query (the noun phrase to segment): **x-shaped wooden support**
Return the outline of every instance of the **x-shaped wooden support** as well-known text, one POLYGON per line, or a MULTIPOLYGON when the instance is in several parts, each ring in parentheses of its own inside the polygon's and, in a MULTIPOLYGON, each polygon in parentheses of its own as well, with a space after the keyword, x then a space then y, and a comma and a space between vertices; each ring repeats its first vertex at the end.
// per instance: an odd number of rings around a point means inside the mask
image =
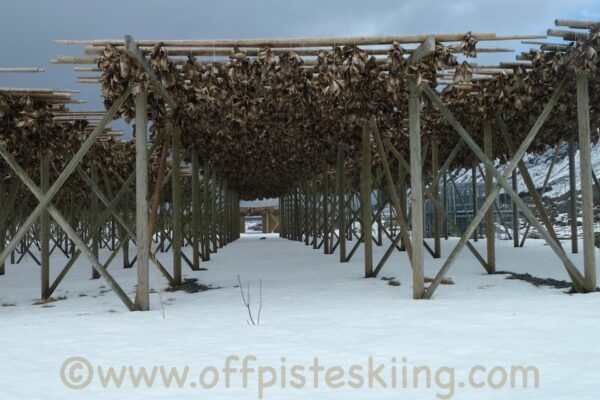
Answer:
POLYGON ((493 174, 497 182, 492 193, 488 195, 471 223, 451 253, 431 284, 426 290, 424 297, 430 298, 454 262, 467 241, 487 211, 492 205, 501 189, 505 190, 521 210, 523 214, 538 231, 548 244, 563 262, 577 289, 583 288, 584 279, 562 248, 554 240, 525 204, 507 181, 507 179, 515 169, 544 123, 561 96, 565 92, 568 82, 566 77, 560 83, 526 137, 502 174, 497 171, 492 162, 485 154, 451 112, 428 85, 422 85, 418 88, 431 100, 433 105, 438 109, 457 132, 464 142, 493 174))

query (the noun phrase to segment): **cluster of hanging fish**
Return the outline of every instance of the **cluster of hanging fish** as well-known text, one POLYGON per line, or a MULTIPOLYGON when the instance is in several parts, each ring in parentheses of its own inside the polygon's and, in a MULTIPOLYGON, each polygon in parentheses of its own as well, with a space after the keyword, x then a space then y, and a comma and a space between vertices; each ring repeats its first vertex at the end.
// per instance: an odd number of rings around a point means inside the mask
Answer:
MULTIPOLYGON (((495 124, 499 118, 506 124, 515 146, 523 140, 562 80, 568 79, 567 91, 561 96, 550 117, 527 151, 534 153, 542 153, 564 141, 577 130, 577 101, 574 80, 575 74, 582 73, 589 77, 590 93, 590 115, 593 141, 599 141, 598 128, 600 124, 600 111, 597 105, 600 100, 600 80, 598 51, 600 50, 600 27, 591 27, 588 37, 571 43, 564 52, 533 50, 527 54, 533 66, 529 70, 519 66, 513 68, 512 73, 503 72, 491 79, 473 84, 471 94, 450 85, 444 92, 444 97, 456 115, 462 116, 461 121, 474 135, 477 141, 482 145, 482 127, 486 120, 495 124)), ((502 134, 497 130, 493 144, 495 156, 501 160, 510 160, 511 152, 502 134)), ((473 72, 464 72, 468 67, 462 65, 457 69, 457 73, 469 75, 473 72)), ((445 125, 444 134, 452 135, 452 127, 445 125)), ((471 156, 473 162, 477 161, 471 156)))
MULTIPOLYGON (((336 47, 318 52, 313 66, 308 66, 300 56, 292 51, 265 48, 254 58, 235 47, 227 60, 199 61, 192 56, 178 69, 159 43, 150 52, 150 64, 163 85, 180 106, 168 114, 163 101, 150 89, 148 108, 154 131, 163 129, 168 117, 181 129, 186 161, 190 159, 190 149, 195 148, 201 162, 209 162, 220 177, 245 198, 274 197, 322 172, 324 159, 330 166, 334 164, 338 146, 343 145, 346 156, 346 170, 350 175, 356 169, 364 123, 374 116, 382 135, 408 158, 407 75, 418 84, 437 86, 436 71, 455 68, 454 82, 470 83, 475 71, 467 61, 459 65, 452 52, 456 50, 438 43, 433 54, 414 65, 407 64, 408 51, 395 42, 388 50, 386 58, 379 60, 366 49, 355 46, 336 47)), ((439 95, 481 144, 483 122, 494 119, 497 113, 506 120, 516 141, 552 93, 556 80, 566 68, 560 66, 565 55, 542 53, 535 55, 533 72, 519 69, 475 85, 475 96, 451 86, 439 95)), ((135 94, 148 87, 148 78, 120 47, 106 46, 100 58, 103 94, 107 108, 132 84, 135 94)), ((424 97, 421 128, 426 142, 435 137, 443 142, 439 153, 442 160, 459 140, 453 129, 424 97)), ((598 34, 593 32, 587 42, 574 44, 568 64, 596 75, 598 34)), ((468 33, 458 48, 466 57, 475 57, 477 40, 468 33)), ((500 135, 494 135, 497 156, 510 154, 500 135)), ((130 98, 120 111, 127 120, 134 118, 134 103, 130 98)), ((550 132, 534 142, 534 148, 540 151, 552 142, 550 132)), ((457 158, 456 167, 474 162, 474 158, 467 154, 457 158)))
MULTIPOLYGON (((67 111, 65 107, 53 108, 49 103, 31 96, 12 96, 7 93, 0 93, 0 143, 14 158, 35 183, 40 181, 40 157, 44 152, 49 158, 49 173, 51 181, 55 180, 89 134, 88 124, 86 120, 70 121, 56 121, 53 114, 54 110, 67 111)), ((115 144, 114 140, 96 142, 89 153, 84 158, 82 166, 89 174, 93 165, 112 177, 107 184, 112 184, 116 190, 120 184, 113 174, 117 173, 122 176, 133 167, 131 162, 134 158, 134 149, 131 144, 115 144)), ((90 191, 86 183, 75 174, 68 180, 57 196, 56 204, 65 197, 89 202, 90 191)), ((12 169, 2 160, 0 164, 0 178, 6 187, 14 183, 20 184, 12 169)), ((34 198, 22 184, 18 202, 35 204, 34 198)))

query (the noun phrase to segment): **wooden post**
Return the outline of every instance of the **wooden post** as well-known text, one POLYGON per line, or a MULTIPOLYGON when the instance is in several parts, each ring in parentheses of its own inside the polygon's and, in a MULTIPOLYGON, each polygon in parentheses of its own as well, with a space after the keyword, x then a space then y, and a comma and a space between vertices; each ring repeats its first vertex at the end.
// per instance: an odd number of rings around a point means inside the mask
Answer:
MULTIPOLYGON (((446 169, 443 175, 443 210, 444 214, 448 214, 449 199, 448 198, 448 174, 446 169)), ((449 230, 448 221, 444 218, 442 221, 443 227, 442 227, 445 241, 449 239, 449 230)), ((455 216, 455 210, 454 213, 455 216)))
POLYGON ((371 144, 370 139, 371 135, 371 131, 366 121, 362 129, 362 144, 361 177, 360 175, 361 189, 362 223, 364 250, 364 256, 365 278, 372 277, 373 273, 372 244, 372 206, 371 202, 372 188, 371 179, 372 181, 371 166, 371 144))
MULTIPOLYGON (((440 210, 433 206, 433 225, 434 247, 434 258, 441 258, 441 219, 440 210)), ((439 170, 439 138, 435 137, 432 140, 432 173, 434 180, 437 175, 439 170)), ((439 180, 432 181, 432 193, 435 199, 439 202, 439 180)))
POLYGON ((200 244, 201 216, 200 193, 200 185, 198 153, 196 148, 194 146, 191 153, 192 163, 192 209, 192 262, 195 269, 200 269, 200 250, 199 246, 200 244))
MULTIPOLYGON (((162 228, 163 229, 159 229, 159 244, 158 249, 161 253, 165 252, 166 230, 166 220, 163 209, 160 213, 161 214, 157 214, 158 222, 158 223, 162 228)), ((159 196, 159 202, 164 200, 163 199, 165 194, 161 191, 160 195, 159 196)))
POLYGON ((294 239, 294 222, 293 195, 291 190, 289 190, 284 199, 285 220, 286 222, 285 227, 286 237, 289 241, 294 239))
POLYGON ((272 231, 271 223, 270 218, 270 211, 266 211, 264 215, 263 215, 265 219, 264 221, 265 233, 271 233, 272 231))
POLYGON ((233 234, 232 241, 237 240, 239 237, 239 222, 238 224, 239 208, 238 210, 239 201, 237 192, 233 192, 232 195, 232 213, 231 217, 233 230, 233 234))
POLYGON ((218 181, 218 210, 219 208, 218 217, 218 222, 217 220, 218 228, 218 247, 221 248, 224 246, 224 193, 225 181, 218 181))
POLYGON ((286 222, 287 224, 286 217, 286 209, 285 198, 286 200, 285 194, 280 197, 279 203, 280 202, 279 210, 280 214, 280 236, 284 238, 286 237, 286 222))
MULTIPOLYGON (((376 183, 377 187, 376 192, 376 204, 378 208, 381 207, 384 201, 384 195, 382 187, 383 183, 383 178, 379 167, 376 174, 376 183)), ((382 216, 383 212, 379 212, 376 216, 377 220, 375 224, 377 228, 377 246, 382 246, 383 242, 383 221, 382 216)))
MULTIPOLYGON (((50 249, 50 220, 48 212, 44 210, 40 217, 41 266, 41 299, 45 300, 49 297, 49 293, 50 249)), ((43 195, 49 190, 49 155, 47 151, 42 151, 40 155, 40 166, 41 188, 43 195)), ((3 235, 2 236, 2 240, 4 240, 3 235)))
MULTIPOLYGON (((17 224, 21 221, 20 210, 21 206, 16 205, 17 198, 20 186, 17 180, 13 178, 10 190, 4 191, 4 184, 12 181, 8 180, 0 183, 0 204, 3 204, 0 208, 0 253, 4 252, 6 245, 6 240, 13 237, 17 224)), ((0 263, 0 276, 5 274, 5 263, 3 259, 0 263)), ((10 261, 13 265, 15 261, 15 254, 13 250, 10 254, 10 261)))
MULTIPOLYGON (((473 215, 476 215, 478 208, 478 192, 476 164, 472 168, 472 182, 471 180, 472 186, 472 201, 473 215)), ((477 226, 474 231, 473 237, 474 241, 478 242, 479 231, 478 233, 479 229, 477 226)))
MULTIPOLYGON (((229 189, 226 184, 223 189, 223 244, 226 245, 229 243, 229 220, 228 222, 230 201, 229 196, 229 189)), ((203 214, 203 233, 204 231, 204 224, 205 214, 203 214)), ((204 175, 204 170, 203 173, 204 175)))
MULTIPOLYGON (((334 251, 336 246, 335 241, 336 216, 336 212, 337 212, 336 208, 338 207, 337 198, 337 185, 335 175, 333 182, 329 182, 332 183, 331 194, 332 193, 330 205, 330 220, 332 220, 330 223, 330 232, 329 236, 330 242, 329 246, 331 255, 334 251)), ((335 164, 334 169, 335 171, 335 164)))
POLYGON ((293 223, 293 221, 291 221, 291 208, 290 195, 291 194, 287 193, 284 198, 285 221, 285 227, 286 237, 287 239, 291 239, 291 231, 293 223))
MULTIPOLYGON (((6 245, 7 233, 8 211, 0 209, 0 253, 3 251, 6 245)), ((0 185, 0 204, 6 204, 6 197, 1 182, 0 185)), ((3 260, 0 264, 0 276, 5 275, 5 263, 3 260)))
POLYGON ((288 196, 288 205, 289 235, 289 239, 291 240, 295 240, 296 224, 295 217, 294 196, 296 191, 294 187, 293 191, 290 191, 289 195, 288 196))
POLYGON ((143 90, 142 92, 135 96, 136 128, 136 133, 135 137, 136 145, 136 235, 137 257, 137 284, 135 302, 135 308, 140 311, 145 311, 149 310, 149 274, 148 268, 149 252, 148 213, 148 204, 147 200, 148 190, 148 168, 147 147, 146 143, 147 137, 147 90, 143 90))
MULTIPOLYGON (((245 217, 240 215, 239 218, 239 227, 240 233, 245 233, 245 217)), ((267 233, 269 233, 268 231, 267 233)))
POLYGON ((182 262, 182 210, 181 187, 181 133, 179 128, 170 125, 172 136, 172 161, 173 165, 172 176, 172 221, 173 227, 172 240, 173 262, 173 285, 179 285, 182 281, 181 260, 182 262))
MULTIPOLYGON (((130 238, 127 232, 123 227, 119 226, 118 230, 119 234, 119 240, 123 243, 122 248, 122 258, 123 268, 131 268, 131 264, 129 258, 129 242, 130 238)), ((129 220, 128 215, 128 211, 127 207, 124 211, 126 220, 129 220)))
MULTIPOLYGON (((318 229, 319 231, 318 222, 318 192, 316 183, 313 181, 311 185, 312 207, 312 213, 311 217, 312 221, 312 241, 313 249, 318 249, 318 229)), ((283 213, 280 212, 280 226, 283 221, 283 213)))
MULTIPOLYGON (((77 211, 74 202, 74 198, 71 194, 70 199, 70 211, 71 223, 76 226, 77 224, 77 211)), ((76 247, 73 240, 69 239, 67 234, 67 236, 70 246, 70 253, 72 257, 74 255, 76 251, 76 247)))
POLYGON ((422 178, 421 144, 420 115, 421 99, 420 94, 413 80, 409 77, 408 84, 410 92, 409 99, 409 121, 410 165, 411 185, 412 201, 411 205, 412 209, 412 261, 413 283, 413 299, 422 299, 425 293, 424 283, 423 234, 423 201, 422 178))
MULTIPOLYGON (((302 184, 303 202, 302 201, 303 207, 303 234, 305 245, 308 246, 310 242, 310 234, 309 211, 309 194, 308 183, 305 179, 302 184)), ((267 216, 269 220, 275 217, 273 215, 270 211, 267 216)))
POLYGON ((301 241, 301 229, 300 224, 301 226, 300 212, 299 193, 299 189, 297 186, 294 190, 293 203, 293 211, 294 229, 293 233, 295 241, 301 241))
MULTIPOLYGON (((13 238, 16 232, 16 223, 15 221, 11 221, 10 227, 11 226, 10 232, 10 236, 9 237, 13 238)), ((13 264, 15 263, 15 252, 13 249, 10 254, 10 263, 13 264)), ((22 219, 20 218, 20 214, 19 212, 16 219, 18 220, 22 219)), ((4 259, 2 262, 1 260, 1 264, 4 265, 4 259)))
MULTIPOLYGON (((495 229, 494 208, 490 207, 486 215, 486 231, 487 253, 487 263, 489 267, 489 273, 495 273, 496 268, 495 245, 495 229)), ((490 160, 494 161, 493 152, 493 147, 492 126, 489 121, 484 123, 484 150, 485 154, 490 160)), ((486 168, 485 178, 486 196, 490 196, 493 195, 494 187, 494 178, 493 173, 490 168, 486 168)))
POLYGON ((279 221, 280 223, 279 236, 282 237, 283 237, 282 228, 281 230, 282 217, 281 217, 283 209, 282 201, 282 197, 279 197, 278 200, 278 208, 280 217, 279 221))
MULTIPOLYGON (((515 202, 512 200, 512 226, 513 244, 515 248, 519 248, 519 232, 520 226, 519 219, 520 221, 519 214, 519 210, 515 202)), ((518 194, 518 190, 517 171, 512 172, 511 182, 513 190, 518 194)))
MULTIPOLYGON (((210 194, 209 198, 210 206, 210 231, 212 247, 212 252, 216 253, 218 248, 217 237, 217 223, 218 215, 217 202, 218 188, 217 177, 214 167, 211 172, 210 189, 210 194)), ((244 234, 245 232, 245 224, 244 226, 244 234)))
MULTIPOLYGON (((398 161, 399 179, 399 197, 400 207, 403 215, 407 216, 407 196, 406 177, 406 173, 405 169, 400 161, 398 161)), ((406 242, 402 236, 401 239, 400 250, 402 251, 406 251, 406 242)), ((402 227, 398 226, 398 229, 402 229, 402 227)), ((397 233, 400 234, 400 232, 397 233)))
POLYGON ((292 240, 293 236, 293 217, 292 219, 293 211, 293 207, 291 191, 286 194, 285 202, 286 220, 286 235, 287 239, 292 240))
MULTIPOLYGON (((227 187, 225 191, 225 229, 226 227, 225 236, 225 241, 228 245, 231 241, 231 223, 230 219, 231 213, 231 190, 227 187)), ((202 226, 205 228, 205 225, 202 226)), ((205 216, 206 218, 206 211, 205 216)))
POLYGON ((327 161, 323 161, 323 179, 322 183, 323 191, 323 230, 324 250, 324 254, 330 254, 329 225, 329 185, 328 166, 327 161))
POLYGON ((569 211, 571 230, 571 248, 573 254, 578 253, 578 237, 577 214, 577 199, 576 176, 575 156, 576 144, 574 134, 570 134, 568 141, 568 149, 569 171, 569 184, 570 194, 569 211))
MULTIPOLYGON (((231 240, 231 225, 230 221, 231 207, 231 192, 228 186, 225 190, 225 241, 228 245, 231 240)), ((205 222, 203 222, 203 231, 205 231, 205 222)), ((206 217, 206 212, 204 213, 205 217, 206 217)), ((206 246, 203 244, 204 248, 206 246)))
MULTIPOLYGON (((90 233, 92 241, 92 247, 91 245, 92 252, 97 259, 99 256, 99 248, 100 234, 103 224, 97 229, 93 229, 95 223, 98 217, 99 213, 99 206, 98 199, 96 195, 92 194, 91 203, 91 209, 89 214, 90 218, 89 230, 93 230, 90 233)), ((91 177, 95 184, 99 183, 98 182, 97 168, 96 165, 91 165, 91 177)), ((92 279, 100 279, 100 274, 92 267, 92 279)))
POLYGON ((585 290, 591 292, 596 291, 596 274, 595 251, 594 222, 593 185, 591 155, 591 143, 589 105, 589 84, 587 75, 583 73, 576 74, 577 94, 577 106, 579 139, 580 171, 583 223, 583 238, 584 282, 585 290))
POLYGON ((233 234, 232 241, 237 240, 239 237, 239 225, 238 221, 239 211, 239 200, 237 192, 232 191, 232 206, 231 221, 233 234))
POLYGON ((114 218, 112 218, 110 224, 111 229, 110 232, 110 236, 112 249, 110 250, 115 250, 116 248, 116 236, 117 238, 116 229, 116 223, 114 218))
POLYGON ((338 145, 337 153, 336 166, 337 189, 338 195, 338 217, 339 225, 338 223, 339 239, 339 254, 340 262, 346 262, 346 222, 345 177, 344 165, 345 159, 344 149, 342 145, 338 145))
MULTIPOLYGON (((202 242, 204 250, 204 260, 210 260, 210 254, 211 250, 210 241, 210 217, 211 219, 210 211, 211 205, 209 199, 210 183, 210 179, 209 164, 207 159, 204 163, 203 172, 203 209, 204 211, 202 224, 203 228, 203 242, 202 242)), ((228 221, 229 230, 231 230, 231 221, 228 221)), ((228 218, 231 218, 231 210, 229 210, 228 218)), ((237 217, 236 218, 236 224, 238 224, 237 217)))
MULTIPOLYGON (((226 239, 227 243, 231 243, 233 240, 233 233, 231 221, 232 216, 233 204, 233 193, 232 189, 228 187, 226 191, 227 196, 226 221, 227 230, 226 231, 226 239)), ((208 219, 208 212, 206 215, 206 219, 208 219)), ((209 254, 206 256, 209 257, 209 254)), ((204 227, 206 228, 206 224, 204 227)))

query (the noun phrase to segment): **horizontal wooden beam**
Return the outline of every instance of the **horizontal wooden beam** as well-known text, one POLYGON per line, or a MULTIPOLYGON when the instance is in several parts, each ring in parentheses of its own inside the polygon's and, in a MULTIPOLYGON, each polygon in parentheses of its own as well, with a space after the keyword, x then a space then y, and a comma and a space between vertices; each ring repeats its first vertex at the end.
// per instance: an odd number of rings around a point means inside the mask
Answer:
POLYGON ((13 88, 5 87, 0 87, 0 92, 23 93, 27 93, 32 94, 36 93, 53 94, 60 94, 77 93, 81 92, 79 90, 67 89, 62 89, 40 88, 21 88, 17 87, 13 88))
MULTIPOLYGON (((468 32, 459 33, 420 34, 373 36, 336 37, 310 38, 272 38, 250 39, 212 39, 190 40, 138 40, 137 45, 142 46, 153 46, 158 43, 168 47, 182 46, 191 47, 270 47, 274 48, 289 47, 297 47, 301 48, 310 47, 351 46, 378 45, 391 44, 395 42, 402 43, 423 43, 429 36, 433 36, 437 42, 452 42, 463 41, 468 32)), ((478 41, 497 41, 531 39, 538 39, 545 38, 545 35, 497 35, 492 32, 475 32, 470 35, 478 41)), ((109 43, 116 46, 125 44, 123 40, 108 39, 92 40, 67 40, 61 39, 54 42, 63 45, 87 45, 103 47, 109 43)))
POLYGON ((532 68, 532 63, 530 62, 500 62, 500 66, 503 67, 513 68, 517 67, 528 68, 532 68))
POLYGON ((600 25, 600 21, 596 20, 597 21, 589 20, 579 20, 559 19, 555 19, 555 26, 565 26, 570 28, 579 29, 588 29, 596 25, 600 25))
POLYGON ((5 68, 0 68, 0 73, 39 73, 44 72, 46 71, 42 68, 36 67, 32 68, 16 67, 9 67, 5 68))
POLYGON ((575 31, 563 30, 550 29, 546 32, 548 36, 557 37, 561 37, 565 40, 574 41, 581 39, 587 39, 590 35, 586 32, 579 32, 575 31))
MULTIPOLYGON (((220 48, 202 47, 163 47, 162 49, 170 56, 189 56, 212 57, 227 57, 237 53, 233 47, 228 48, 218 47, 220 48)), ((280 55, 292 52, 300 56, 306 56, 315 57, 325 49, 315 48, 276 48, 271 51, 276 55, 280 55)), ((515 49, 507 48, 477 48, 477 53, 496 53, 513 52, 515 49)), ((249 57, 257 57, 265 50, 260 48, 244 48, 239 51, 249 57)), ((387 55, 389 47, 379 47, 378 48, 364 49, 371 55, 387 55)), ((86 55, 100 55, 103 51, 103 47, 93 46, 87 46, 84 51, 86 55)), ((152 52, 153 47, 145 46, 140 46, 141 53, 148 54, 152 52)), ((462 50, 452 46, 449 50, 453 53, 462 53, 462 50)), ((408 54, 411 54, 417 50, 411 48, 403 50, 408 54)), ((120 49, 124 46, 116 46, 120 49)))

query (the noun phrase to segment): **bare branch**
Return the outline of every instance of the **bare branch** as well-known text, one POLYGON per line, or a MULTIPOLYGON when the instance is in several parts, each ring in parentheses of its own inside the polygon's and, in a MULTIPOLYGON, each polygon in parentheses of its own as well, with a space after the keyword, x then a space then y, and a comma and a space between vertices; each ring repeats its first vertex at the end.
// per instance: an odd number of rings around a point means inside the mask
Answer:
POLYGON ((248 293, 244 294, 243 285, 240 277, 238 274, 238 285, 240 288, 240 290, 243 301, 244 304, 247 309, 250 320, 251 321, 247 321, 248 324, 257 325, 253 317, 250 302, 251 304, 250 290, 250 286, 248 282, 247 288, 247 292, 248 293))
POLYGON ((257 324, 260 324, 260 319, 262 308, 262 281, 263 280, 259 279, 259 307, 257 319, 257 324))

